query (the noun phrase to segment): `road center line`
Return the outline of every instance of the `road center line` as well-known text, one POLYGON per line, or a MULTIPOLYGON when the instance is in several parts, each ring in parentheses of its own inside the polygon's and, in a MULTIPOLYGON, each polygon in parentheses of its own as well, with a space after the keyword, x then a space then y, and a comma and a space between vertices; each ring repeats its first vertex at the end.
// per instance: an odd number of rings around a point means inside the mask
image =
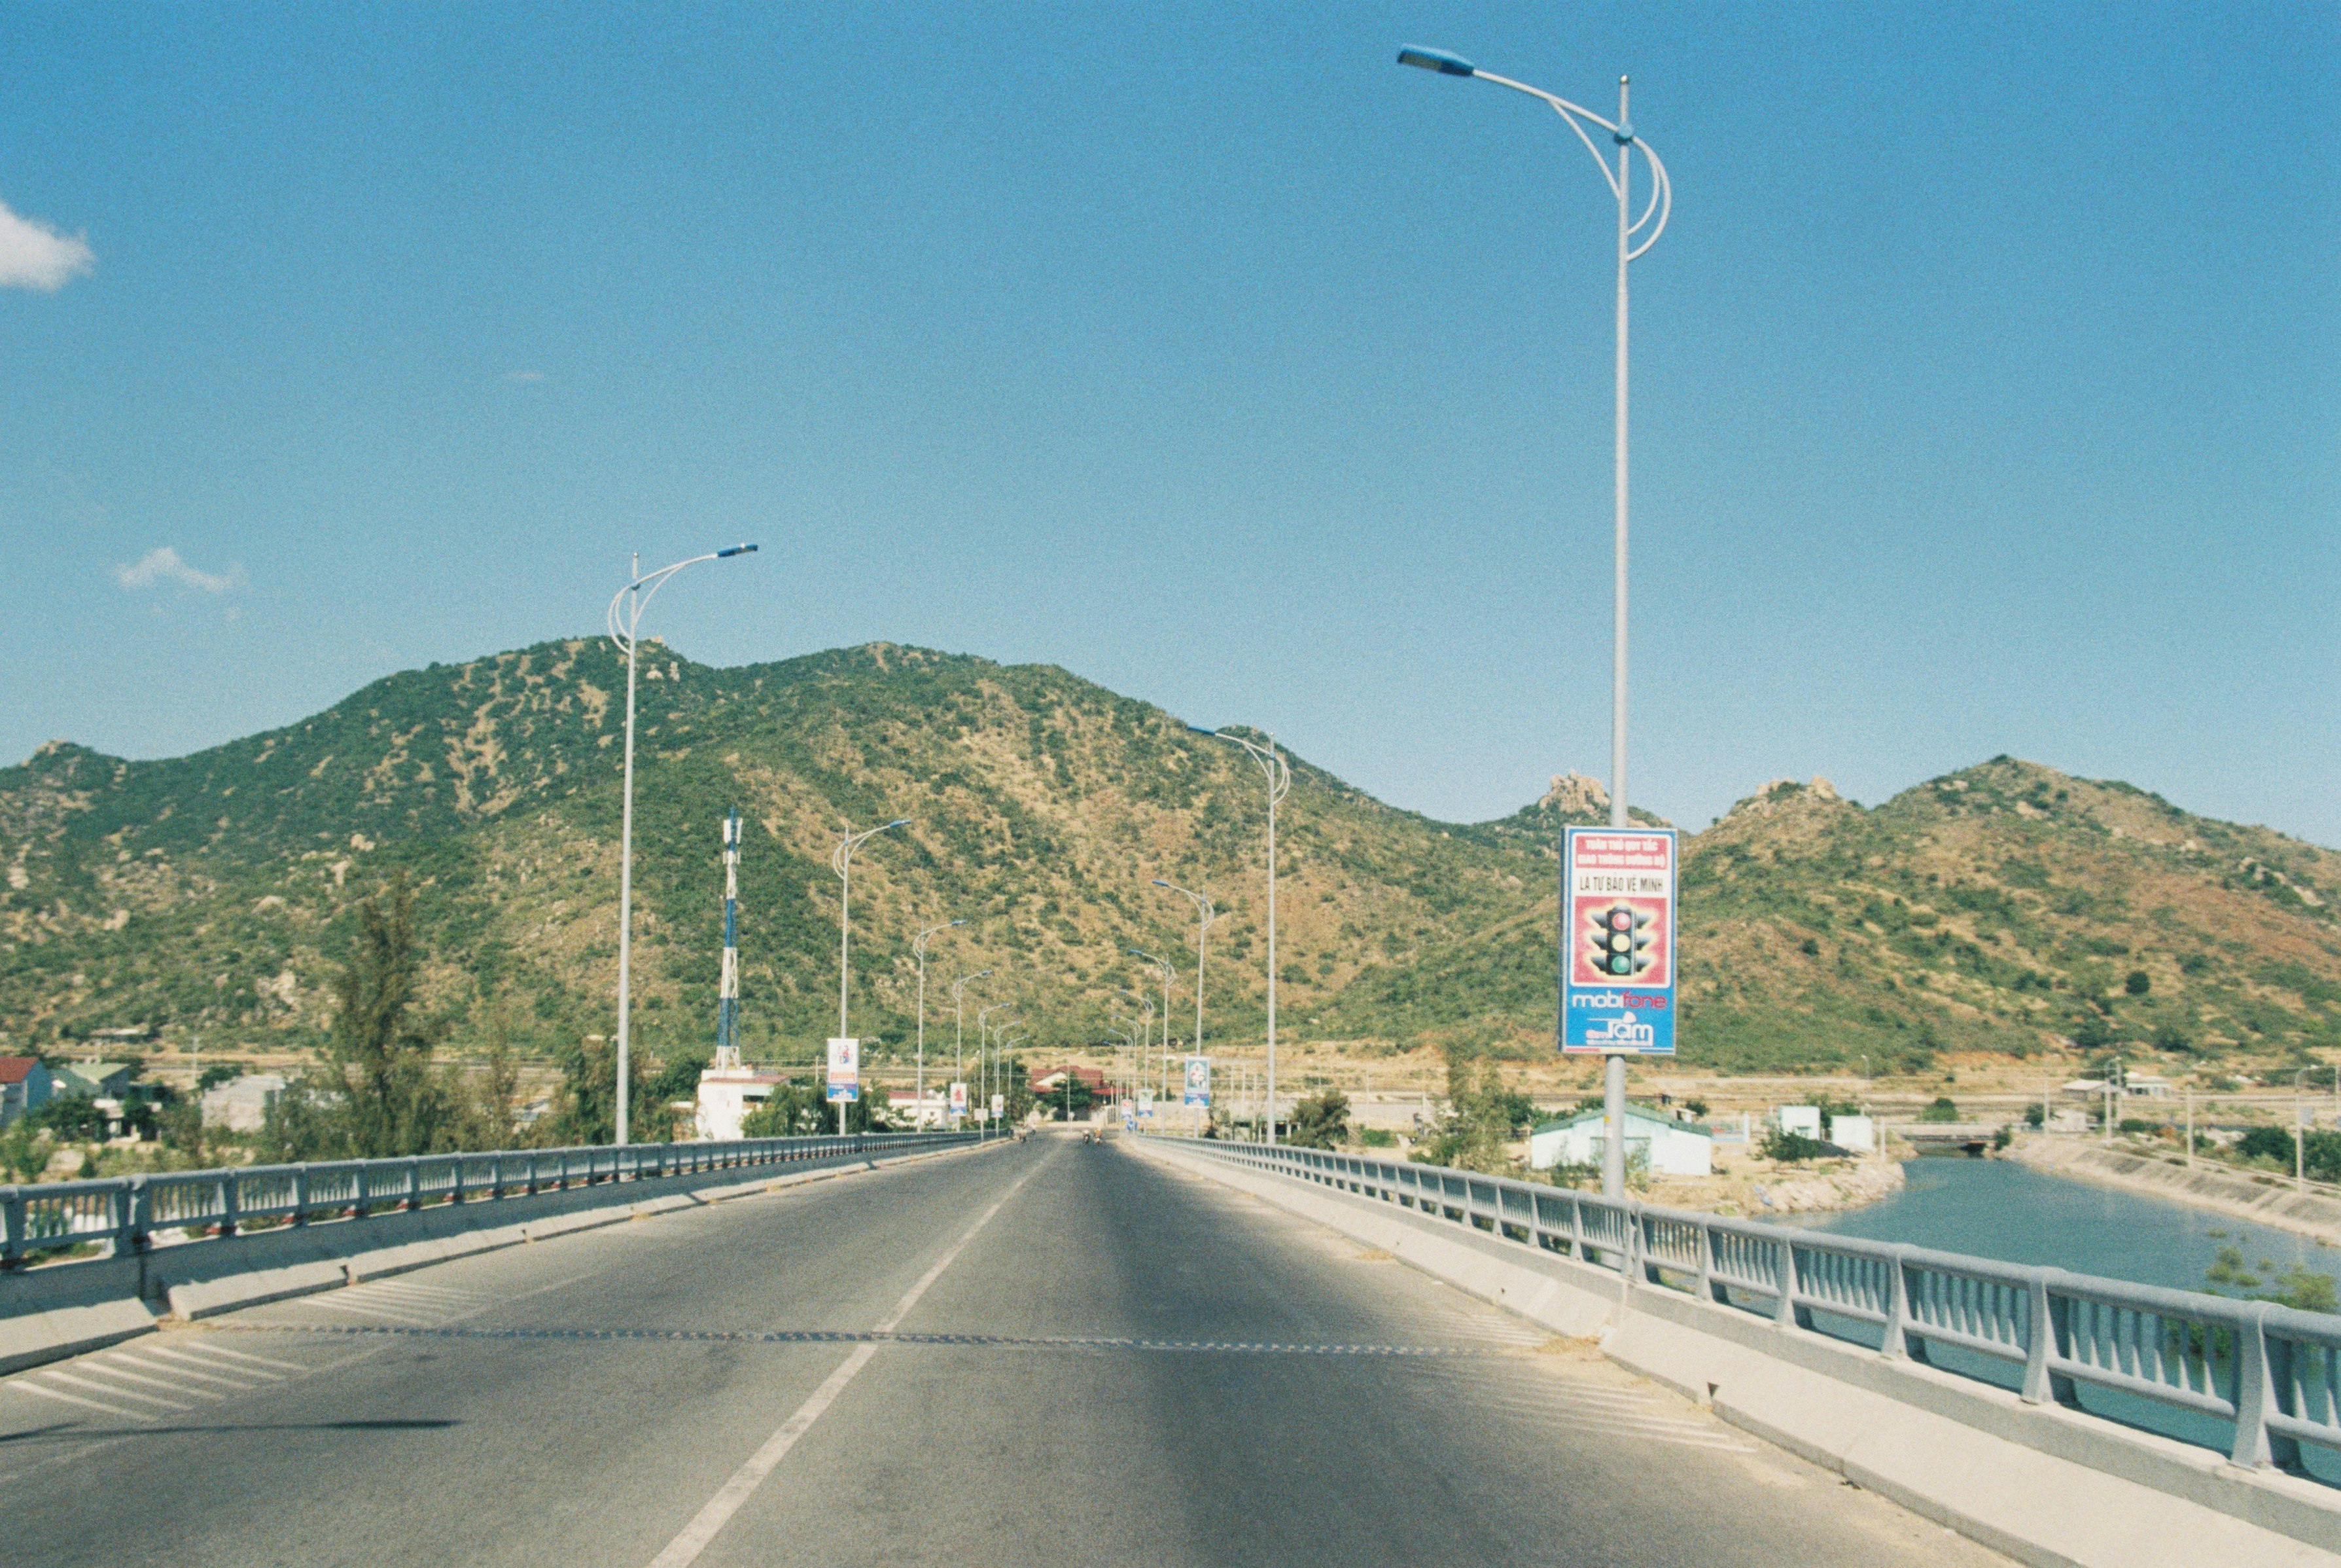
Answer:
MULTIPOLYGON (((688 1568, 770 1474, 875 1355, 875 1342, 862 1344, 724 1484, 677 1536, 652 1562, 649 1568, 688 1568)), ((894 1329, 963 1250, 1041 1167, 1038 1162, 971 1226, 877 1325, 876 1333, 894 1329)))

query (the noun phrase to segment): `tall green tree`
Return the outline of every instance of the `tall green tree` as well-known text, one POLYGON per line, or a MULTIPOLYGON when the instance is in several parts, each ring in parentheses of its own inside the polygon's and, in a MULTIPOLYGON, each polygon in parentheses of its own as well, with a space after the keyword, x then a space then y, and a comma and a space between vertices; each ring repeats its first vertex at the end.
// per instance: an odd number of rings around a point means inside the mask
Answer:
POLYGON ((1328 1086, 1314 1096, 1298 1101, 1280 1137, 1290 1146, 1324 1149, 1336 1148, 1348 1139, 1347 1117, 1351 1105, 1345 1095, 1328 1086))
POLYGON ((350 958, 334 984, 337 1008, 324 1050, 327 1084, 336 1097, 332 1109, 349 1156, 386 1157, 430 1152, 453 1132, 453 1108, 445 1081, 433 1070, 433 1055, 443 1027, 420 1017, 417 993, 422 958, 415 937, 412 890, 403 869, 380 894, 360 900, 354 912, 357 928, 350 958))

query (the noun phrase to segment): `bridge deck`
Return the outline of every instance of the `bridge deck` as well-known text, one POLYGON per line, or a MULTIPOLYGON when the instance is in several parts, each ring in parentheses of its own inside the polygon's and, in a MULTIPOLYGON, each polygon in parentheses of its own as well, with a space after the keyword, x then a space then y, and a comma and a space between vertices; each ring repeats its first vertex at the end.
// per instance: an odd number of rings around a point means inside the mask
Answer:
POLYGON ((1974 1563, 1999 1561, 1582 1354, 1549 1352, 1525 1325, 1390 1261, 1227 1189, 1115 1149, 1046 1138, 583 1234, 238 1314, 0 1382, 0 1476, 11 1562, 66 1565, 150 1561, 161 1547, 176 1565, 417 1563, 630 1568, 807 1563, 1604 1564, 1974 1563))

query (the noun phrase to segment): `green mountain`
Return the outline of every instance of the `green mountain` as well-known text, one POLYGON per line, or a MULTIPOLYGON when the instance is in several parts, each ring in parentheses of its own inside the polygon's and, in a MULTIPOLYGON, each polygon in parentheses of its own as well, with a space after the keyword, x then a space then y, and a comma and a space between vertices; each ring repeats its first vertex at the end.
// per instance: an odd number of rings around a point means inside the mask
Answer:
MULTIPOLYGON (((720 819, 742 809, 742 1034, 752 1056, 802 1061, 835 1026, 838 883, 827 862, 840 831, 909 817, 910 827, 870 840, 853 862, 852 1024, 886 1051, 907 1043, 918 993, 908 937, 921 925, 967 918, 931 946, 929 1043, 949 1048, 951 978, 989 967, 998 977, 970 995, 1009 1003, 1043 1048, 1098 1039, 1123 989, 1161 994, 1136 947, 1174 959, 1173 1031, 1191 1017, 1192 911, 1151 878, 1210 891, 1220 903, 1206 977, 1213 1037, 1257 1038, 1265 1002, 1260 778, 1240 749, 1063 671, 877 644, 777 663, 717 670, 656 649, 642 669, 636 802, 638 1038, 649 1053, 703 1047, 712 1036, 721 922, 720 819)), ((611 1027, 624 666, 604 640, 566 641, 386 678, 308 720, 182 759, 131 763, 58 742, 0 776, 0 1039, 15 1049, 139 1026, 219 1046, 315 1040, 352 900, 402 871, 413 881, 432 954, 431 998, 468 1041, 500 1012, 519 1042, 544 1048, 611 1027)), ((1775 784, 1685 844, 1684 1056, 1727 1067, 1916 1062, 1946 1048, 2027 1052, 2056 1039, 2276 1059, 2341 1043, 2341 856, 2276 834, 2193 818, 2152 796, 2000 758, 1864 810, 1821 785, 1775 784)), ((1280 819, 1280 1024, 1288 1036, 1372 1053, 1449 1041, 1514 1051, 1548 1049, 1553 1019, 1556 829, 1607 818, 1600 788, 1573 775, 1510 819, 1459 826, 1391 809, 1300 760, 1280 819)))

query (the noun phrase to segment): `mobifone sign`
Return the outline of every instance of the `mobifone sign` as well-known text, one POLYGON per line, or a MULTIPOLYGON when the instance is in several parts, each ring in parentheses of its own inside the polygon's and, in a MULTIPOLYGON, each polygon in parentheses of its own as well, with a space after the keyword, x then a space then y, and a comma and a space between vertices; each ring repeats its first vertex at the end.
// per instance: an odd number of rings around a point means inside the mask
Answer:
POLYGON ((1208 1107, 1210 1103, 1210 1064, 1208 1056, 1189 1056, 1184 1059, 1183 1105, 1208 1107))
POLYGON ((859 1072, 859 1040, 852 1037, 832 1037, 827 1042, 827 1099, 830 1103, 856 1102, 860 1099, 859 1072))
POLYGON ((1563 1051, 1672 1056, 1675 1048, 1677 835, 1674 829, 1571 828, 1566 830, 1561 896, 1561 1045, 1563 1051))

